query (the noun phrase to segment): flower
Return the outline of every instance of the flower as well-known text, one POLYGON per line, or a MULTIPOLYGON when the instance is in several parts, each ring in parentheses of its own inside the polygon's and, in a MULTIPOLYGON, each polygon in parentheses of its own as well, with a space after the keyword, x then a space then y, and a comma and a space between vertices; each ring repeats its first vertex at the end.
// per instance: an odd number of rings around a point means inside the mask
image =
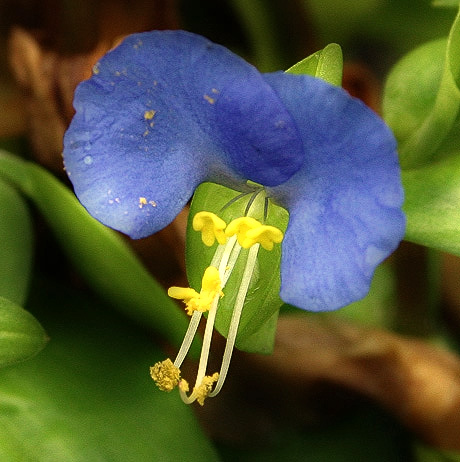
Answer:
POLYGON ((282 247, 281 278, 281 298, 286 302, 307 310, 336 309, 366 295, 375 267, 397 247, 404 234, 405 220, 401 208, 403 197, 394 137, 377 115, 344 91, 317 78, 280 72, 261 74, 252 66, 226 49, 194 34, 181 31, 155 31, 129 36, 95 66, 93 76, 78 87, 74 102, 76 114, 65 136, 64 162, 77 196, 90 214, 105 224, 136 238, 146 237, 169 224, 184 206, 200 183, 210 181, 245 191, 247 179, 264 185, 269 196, 289 211, 290 221, 282 247))
POLYGON ((174 364, 155 366, 154 376, 169 390, 170 383, 178 384, 184 401, 189 402, 217 394, 225 378, 242 308, 256 264, 259 247, 269 252, 276 245, 281 245, 281 299, 304 310, 320 311, 337 309, 363 297, 367 293, 374 270, 398 245, 405 232, 405 218, 401 209, 403 197, 395 139, 382 120, 362 103, 341 89, 314 77, 280 72, 261 74, 252 66, 226 49, 194 34, 181 31, 155 31, 129 36, 95 66, 92 77, 77 87, 74 103, 76 113, 64 138, 64 163, 76 194, 89 213, 103 223, 136 238, 148 236, 169 224, 184 206, 201 183, 214 182, 243 193, 254 192, 243 215, 227 223, 210 211, 199 212, 193 219, 193 229, 201 233, 204 245, 218 247, 200 293, 190 288, 173 288, 171 296, 183 299, 192 318, 184 343, 174 364), (185 396, 189 385, 180 378, 179 367, 194 335, 202 311, 208 311, 208 324, 213 324, 219 300, 241 248, 250 248, 228 336, 229 345, 220 374, 205 375, 211 333, 206 333, 197 381, 190 397, 185 396), (262 223, 263 217, 251 217, 251 203, 261 190, 265 199, 283 207, 289 211, 289 223, 285 233, 276 227, 262 223))

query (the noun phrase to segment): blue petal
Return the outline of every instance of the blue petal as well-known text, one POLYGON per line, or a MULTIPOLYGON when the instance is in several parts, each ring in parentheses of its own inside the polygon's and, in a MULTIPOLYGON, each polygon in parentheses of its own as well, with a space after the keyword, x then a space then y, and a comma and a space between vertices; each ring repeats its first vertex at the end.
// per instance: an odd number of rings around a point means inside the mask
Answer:
POLYGON ((94 75, 78 87, 74 102, 76 114, 65 136, 64 162, 77 196, 90 213, 105 224, 137 238, 151 234, 170 223, 187 201, 200 181, 213 181, 236 188, 248 179, 268 185, 279 185, 299 169, 303 158, 303 148, 295 123, 277 95, 255 68, 224 48, 196 35, 179 31, 156 32, 132 35, 96 64, 94 75))
POLYGON ((305 147, 305 158, 303 166, 289 181, 271 190, 274 198, 289 210, 290 220, 282 248, 281 277, 282 282, 280 296, 286 302, 304 309, 316 311, 337 309, 365 296, 368 290, 375 267, 397 247, 404 234, 405 218, 401 209, 403 193, 394 137, 379 117, 359 101, 351 97, 343 90, 311 77, 278 73, 266 75, 266 79, 276 90, 296 121, 305 147), (302 94, 302 104, 298 101, 302 94))

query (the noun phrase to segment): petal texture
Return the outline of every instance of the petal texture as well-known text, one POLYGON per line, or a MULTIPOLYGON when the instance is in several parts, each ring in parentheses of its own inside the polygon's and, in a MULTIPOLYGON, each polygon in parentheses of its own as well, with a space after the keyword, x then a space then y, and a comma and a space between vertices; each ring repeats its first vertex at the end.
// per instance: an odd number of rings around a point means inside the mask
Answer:
POLYGON ((65 166, 79 199, 93 216, 107 225, 138 238, 154 233, 171 222, 190 197, 198 184, 206 179, 236 188, 248 179, 271 186, 281 184, 300 168, 303 160, 303 146, 295 123, 276 93, 255 68, 226 49, 194 34, 181 31, 155 31, 130 36, 118 47, 110 52, 95 66, 94 75, 77 88, 74 103, 76 114, 65 136, 64 145, 65 166))
POLYGON ((274 198, 289 210, 290 220, 282 247, 281 278, 282 282, 280 296, 286 302, 304 309, 317 311, 337 309, 361 298, 367 294, 375 267, 395 249, 404 235, 405 219, 402 209, 403 193, 394 137, 380 118, 359 101, 351 97, 344 91, 312 77, 277 73, 266 75, 266 79, 276 90, 296 121, 305 147, 305 160, 300 170, 285 183, 270 190, 274 198), (302 101, 299 105, 299 94, 302 101))

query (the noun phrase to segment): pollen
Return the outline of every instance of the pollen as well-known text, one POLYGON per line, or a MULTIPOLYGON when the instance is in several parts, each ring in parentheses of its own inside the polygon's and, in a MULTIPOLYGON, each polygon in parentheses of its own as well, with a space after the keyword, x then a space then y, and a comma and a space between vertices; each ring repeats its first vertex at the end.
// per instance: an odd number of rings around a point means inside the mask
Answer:
POLYGON ((283 232, 279 229, 273 226, 263 225, 253 229, 248 230, 246 234, 246 238, 245 243, 252 245, 258 243, 266 250, 272 251, 274 243, 281 243, 283 239, 283 232))
POLYGON ((217 296, 222 296, 221 287, 222 285, 218 269, 212 266, 211 266, 206 269, 202 279, 202 287, 200 293, 191 288, 185 288, 173 286, 168 289, 168 295, 172 298, 182 300, 186 305, 187 314, 192 315, 194 311, 206 312, 210 310, 212 304, 217 296))
POLYGON ((201 231, 202 242, 209 247, 213 245, 216 239, 220 245, 226 244, 226 237, 224 231, 226 227, 226 222, 214 214, 210 212, 202 211, 195 214, 192 224, 194 231, 201 231))
POLYGON ((219 377, 219 373, 215 372, 212 376, 204 376, 199 386, 194 388, 193 393, 196 397, 196 401, 203 407, 205 400, 212 391, 213 384, 217 381, 219 377))
POLYGON ((152 378, 155 382, 158 388, 163 391, 169 392, 173 390, 179 383, 180 379, 180 372, 179 368, 174 365, 172 361, 169 358, 161 362, 157 362, 154 366, 150 367, 150 374, 152 378))
POLYGON ((141 208, 148 203, 146 198, 144 197, 139 197, 139 208, 141 208))
POLYGON ((215 102, 215 98, 210 97, 210 96, 206 94, 203 96, 206 101, 211 104, 214 104, 215 102))
POLYGON ((152 120, 154 117, 156 113, 156 111, 154 110, 148 110, 144 112, 144 119, 147 120, 152 120))
POLYGON ((185 393, 189 392, 189 386, 188 382, 184 379, 181 379, 178 385, 180 390, 185 393))

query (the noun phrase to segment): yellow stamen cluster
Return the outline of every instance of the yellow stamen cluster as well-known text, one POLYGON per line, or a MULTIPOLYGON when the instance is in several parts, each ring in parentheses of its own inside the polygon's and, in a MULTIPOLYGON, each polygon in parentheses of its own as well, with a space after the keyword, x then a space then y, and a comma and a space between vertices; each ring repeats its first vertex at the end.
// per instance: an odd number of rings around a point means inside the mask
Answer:
POLYGON ((211 266, 206 269, 202 279, 202 287, 200 293, 191 288, 185 288, 173 286, 168 289, 168 295, 173 298, 183 300, 186 305, 187 314, 192 315, 194 311, 204 312, 209 311, 213 302, 217 295, 222 296, 221 287, 221 281, 218 269, 212 266, 211 266))
POLYGON ((192 224, 194 230, 201 231, 203 243, 208 246, 212 246, 216 239, 221 245, 225 244, 227 238, 236 235, 239 245, 246 249, 257 243, 267 250, 272 250, 275 243, 281 243, 283 239, 283 232, 274 226, 264 225, 257 220, 251 217, 240 217, 231 221, 227 226, 224 220, 223 220, 213 213, 203 211, 198 213, 194 216, 192 224))
POLYGON ((154 366, 150 367, 150 374, 153 379, 160 390, 168 392, 172 391, 178 384, 180 380, 180 372, 179 368, 174 365, 172 361, 169 358, 161 362, 157 362, 154 366))
MULTIPOLYGON (((227 226, 226 222, 213 213, 202 211, 193 216, 192 226, 194 230, 201 231, 202 242, 208 246, 214 245, 216 240, 220 245, 216 250, 210 266, 204 271, 200 293, 189 287, 172 287, 167 291, 170 297, 185 301, 187 313, 191 316, 190 324, 174 363, 169 358, 150 367, 150 374, 159 389, 169 392, 177 386, 183 403, 190 404, 196 401, 203 407, 206 398, 216 396, 221 390, 227 374, 237 333, 239 322, 252 275, 254 271, 260 246, 267 250, 272 250, 275 243, 282 243, 284 233, 276 227, 264 225, 253 217, 242 217, 232 220, 227 226), (209 356, 212 334, 218 308, 218 299, 223 296, 222 290, 231 274, 242 248, 249 249, 245 256, 246 261, 239 288, 236 297, 226 345, 220 371, 210 375, 206 375, 207 364, 209 356), (186 356, 198 327, 203 312, 208 312, 202 348, 196 380, 192 392, 188 395, 190 387, 187 381, 181 378, 180 367, 186 356)), ((140 197, 140 206, 146 205, 147 200, 140 197)))

